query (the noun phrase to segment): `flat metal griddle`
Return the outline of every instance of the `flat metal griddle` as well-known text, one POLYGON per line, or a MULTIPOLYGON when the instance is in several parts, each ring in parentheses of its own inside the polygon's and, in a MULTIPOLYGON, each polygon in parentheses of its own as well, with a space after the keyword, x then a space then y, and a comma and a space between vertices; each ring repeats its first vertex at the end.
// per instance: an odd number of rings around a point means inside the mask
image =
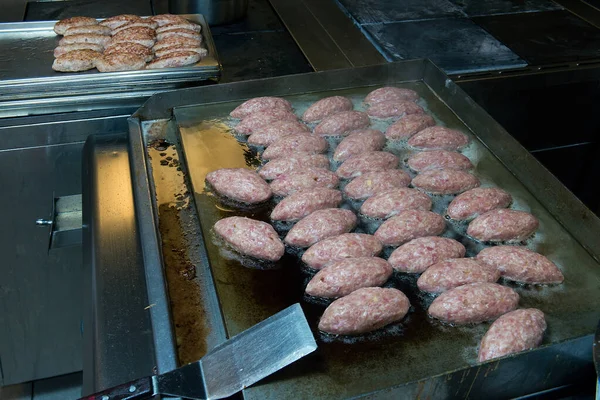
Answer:
POLYGON ((196 64, 189 67, 102 73, 95 70, 73 73, 63 73, 52 70, 53 52, 61 37, 52 30, 56 21, 5 23, 0 24, 0 101, 19 100, 34 98, 85 95, 96 93, 118 93, 136 91, 164 90, 177 88, 181 83, 220 77, 220 64, 210 29, 203 16, 199 14, 181 15, 202 26, 203 43, 209 54, 196 64))
MULTIPOLYGON (((232 215, 245 215, 261 219, 267 219, 269 209, 243 212, 220 204, 215 197, 205 192, 204 178, 207 172, 221 167, 258 166, 256 155, 227 131, 227 114, 242 101, 258 95, 285 95, 300 113, 312 101, 335 94, 359 99, 375 88, 387 84, 412 88, 418 91, 430 113, 442 124, 471 133, 473 143, 468 154, 477 164, 476 172, 485 184, 494 184, 507 190, 515 197, 515 208, 531 210, 541 221, 540 231, 528 246, 548 256, 560 266, 565 276, 565 284, 555 287, 529 288, 514 286, 521 296, 520 307, 538 307, 546 313, 549 327, 542 348, 482 365, 476 365, 477 346, 488 325, 455 328, 442 325, 426 317, 425 308, 429 300, 418 295, 411 281, 397 276, 391 283, 407 293, 414 307, 407 320, 387 333, 352 342, 320 337, 318 352, 256 386, 244 390, 246 398, 347 398, 367 394, 371 397, 434 395, 474 396, 485 393, 492 397, 516 396, 570 382, 591 357, 591 337, 600 314, 594 304, 600 293, 600 268, 592 255, 597 255, 597 244, 585 233, 598 231, 598 220, 542 168, 534 177, 526 173, 539 167, 526 151, 436 68, 425 60, 379 66, 271 79, 204 89, 201 97, 215 103, 190 106, 201 102, 197 89, 175 92, 170 97, 148 102, 134 117, 135 132, 139 130, 138 121, 167 117, 172 106, 177 125, 205 244, 199 251, 206 254, 213 276, 220 306, 227 332, 231 336, 303 298, 303 290, 308 277, 293 256, 285 256, 282 269, 269 270, 249 269, 221 255, 223 249, 212 239, 211 228, 218 219, 232 215), (551 200, 560 195, 560 204, 551 200)), ((304 301, 304 308, 313 330, 325 306, 304 301)), ((471 245, 471 255, 478 250, 471 245)))

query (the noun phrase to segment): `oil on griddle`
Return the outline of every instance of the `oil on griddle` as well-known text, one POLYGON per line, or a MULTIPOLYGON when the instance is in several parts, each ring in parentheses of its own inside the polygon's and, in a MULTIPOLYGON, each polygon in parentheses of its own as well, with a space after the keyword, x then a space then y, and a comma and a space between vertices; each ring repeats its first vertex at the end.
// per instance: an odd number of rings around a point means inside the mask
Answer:
MULTIPOLYGON (((228 333, 233 336, 295 302, 301 302, 320 344, 317 352, 245 391, 245 397, 258 399, 295 397, 346 398, 476 364, 477 345, 490 324, 458 327, 445 326, 428 317, 426 310, 433 298, 416 290, 415 277, 397 274, 385 285, 397 287, 409 297, 413 308, 404 320, 380 331, 353 339, 332 337, 318 332, 316 325, 325 305, 304 297, 304 288, 311 275, 294 254, 286 254, 275 269, 246 268, 214 239, 211 231, 215 221, 229 216, 238 215, 270 222, 268 217, 274 203, 255 209, 241 209, 223 203, 205 188, 205 177, 208 172, 221 168, 247 167, 256 168, 260 163, 258 153, 232 132, 233 121, 227 115, 242 101, 173 109, 175 116, 208 254, 228 333)), ((416 90, 423 97, 418 103, 442 125, 469 133, 473 143, 463 152, 476 166, 475 172, 485 186, 498 186, 510 192, 514 199, 512 208, 531 212, 540 219, 540 230, 524 245, 549 257, 560 267, 565 276, 564 285, 531 287, 512 285, 521 295, 520 307, 536 307, 545 311, 549 327, 544 340, 545 345, 588 333, 595 327, 597 314, 586 299, 600 291, 600 278, 594 261, 502 165, 435 94, 419 81, 398 85, 416 90), (578 273, 571 265, 573 260, 584 261, 586 274, 578 273)), ((287 97, 298 116, 317 99, 333 95, 347 96, 354 102, 355 109, 362 110, 362 99, 374 87, 365 87, 330 92, 312 93, 287 97)), ((464 236, 465 225, 449 223, 444 236, 458 238, 467 248, 467 257, 475 255, 483 246, 464 236)), ((452 196, 434 196, 434 212, 443 213, 452 196)), ((410 155, 406 147, 387 144, 385 149, 405 160, 410 155)), ((384 131, 389 122, 376 121, 371 127, 384 131)), ((371 232, 375 227, 363 220, 358 229, 371 232)), ((343 207, 358 206, 347 202, 343 207)))

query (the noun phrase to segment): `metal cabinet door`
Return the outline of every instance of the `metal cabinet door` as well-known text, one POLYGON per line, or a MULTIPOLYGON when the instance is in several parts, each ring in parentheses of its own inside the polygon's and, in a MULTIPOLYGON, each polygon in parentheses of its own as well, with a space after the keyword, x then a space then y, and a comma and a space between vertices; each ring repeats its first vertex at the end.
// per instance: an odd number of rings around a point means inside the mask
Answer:
POLYGON ((38 227, 33 222, 38 218, 52 218, 53 195, 60 196, 81 193, 81 156, 82 142, 55 146, 19 149, 0 152, 0 180, 2 191, 0 198, 0 210, 2 228, 0 232, 0 327, 0 357, 3 385, 12 384, 81 370, 81 303, 82 259, 81 246, 75 246, 48 250, 50 227, 38 227))
POLYGON ((37 218, 52 219, 53 196, 59 197, 81 193, 81 161, 83 144, 89 134, 121 131, 127 128, 127 121, 130 111, 111 110, 112 115, 105 111, 38 117, 28 117, 16 122, 0 120, 0 385, 9 385, 82 370, 82 303, 83 297, 82 246, 55 248, 48 251, 50 226, 36 226, 34 222, 37 218))

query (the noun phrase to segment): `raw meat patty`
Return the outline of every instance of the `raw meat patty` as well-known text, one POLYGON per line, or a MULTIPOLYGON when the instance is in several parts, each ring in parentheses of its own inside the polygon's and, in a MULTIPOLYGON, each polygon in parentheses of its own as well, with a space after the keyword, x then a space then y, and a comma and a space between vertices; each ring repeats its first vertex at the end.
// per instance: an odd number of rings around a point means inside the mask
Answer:
POLYGON ((551 260, 540 254, 532 251, 526 248, 515 246, 496 246, 483 249, 477 256, 477 260, 484 264, 497 269, 504 278, 512 281, 531 284, 546 284, 561 283, 564 281, 564 277, 560 270, 551 260))
POLYGON ((334 301, 325 311, 319 322, 318 328, 322 331, 333 334, 346 335, 355 335, 379 329, 390 324, 401 320, 408 312, 410 305, 408 298, 399 290, 392 288, 382 288, 372 287, 359 289, 346 296, 334 301))
POLYGON ((518 306, 519 296, 513 289, 494 283, 471 283, 447 291, 443 293, 433 301, 428 310, 429 315, 444 322, 460 325, 483 322, 495 319, 504 314, 513 310, 518 306))
POLYGON ((447 215, 454 220, 467 220, 494 209, 505 208, 509 206, 512 201, 512 196, 503 190, 498 188, 474 188, 463 193, 456 197, 449 205, 447 209, 447 215))
POLYGON ((431 237, 422 237, 414 239, 397 248, 390 256, 388 260, 394 269, 401 272, 412 273, 419 273, 423 272, 432 265, 436 263, 447 259, 464 257, 466 250, 464 246, 455 240, 447 238, 433 236, 431 237))
POLYGON ((131 54, 139 56, 143 58, 147 63, 153 59, 153 53, 151 49, 136 43, 118 43, 107 47, 104 51, 104 56, 115 54, 131 54))
POLYGON ((444 232, 446 225, 444 219, 439 215, 430 211, 414 210, 406 210, 387 220, 380 226, 374 234, 375 237, 380 240, 382 244, 390 246, 398 246, 418 237, 431 236, 439 235, 444 232))
POLYGON ((407 163, 409 168, 417 172, 421 172, 432 169, 452 169, 469 170, 473 168, 473 165, 467 157, 460 153, 454 151, 440 150, 432 150, 416 153, 409 158, 407 163))
POLYGON ((344 191, 347 197, 357 200, 363 200, 379 193, 397 188, 407 187, 411 181, 410 177, 406 172, 396 169, 390 169, 390 170, 371 172, 367 172, 352 180, 345 186, 344 191))
POLYGON ((268 146, 278 139, 282 138, 286 136, 296 134, 309 133, 309 128, 305 125, 297 121, 279 121, 256 130, 248 138, 248 143, 257 146, 268 146))
POLYGON ((341 235, 339 234, 347 233, 354 229, 357 223, 356 215, 351 210, 332 208, 315 211, 296 223, 288 233, 284 240, 288 244, 295 247, 307 248, 326 238, 341 235))
POLYGON ((370 124, 370 119, 366 113, 358 111, 344 111, 329 116, 325 118, 314 128, 314 132, 316 135, 327 136, 338 136, 347 134, 349 132, 354 130, 367 128, 370 124))
POLYGON ((338 206, 342 200, 342 196, 339 190, 324 188, 315 188, 297 192, 283 199, 272 211, 271 216, 272 220, 289 221, 293 221, 298 220, 319 209, 334 208, 338 206))
POLYGON ((291 112, 292 108, 290 102, 282 98, 276 97, 268 97, 260 97, 249 99, 234 109, 230 114, 230 117, 242 119, 253 113, 275 109, 291 112))
POLYGON ((329 166, 329 161, 326 155, 321 154, 315 155, 308 155, 305 153, 296 153, 287 158, 271 160, 260 169, 258 173, 263 179, 272 180, 277 178, 282 175, 289 173, 293 171, 302 170, 308 168, 323 168, 327 169, 329 166))
POLYGON ((414 90, 394 87, 382 87, 371 92, 367 95, 364 101, 365 104, 370 105, 385 101, 402 100, 408 100, 415 101, 419 99, 419 95, 414 90))
POLYGON ((391 153, 382 151, 369 151, 352 156, 344 161, 339 167, 336 172, 339 177, 342 178, 348 179, 356 177, 368 172, 380 171, 394 169, 397 167, 399 162, 398 157, 391 153))
POLYGON ((389 278, 394 271, 388 262, 378 257, 362 257, 360 258, 349 258, 338 261, 319 271, 309 282, 305 290, 308 295, 326 298, 338 298, 348 295, 358 289, 366 287, 374 287, 383 285, 389 278))
POLYGON ((237 201, 250 204, 254 204, 261 203, 271 198, 272 194, 270 187, 257 173, 251 170, 243 168, 225 168, 209 172, 206 176, 206 180, 214 189, 217 193, 237 201))
POLYGON ((429 211, 432 206, 432 202, 428 195, 417 190, 406 188, 399 188, 379 193, 367 199, 363 204, 360 209, 361 214, 371 218, 386 219, 398 214, 403 211, 408 210, 420 210, 429 211))
POLYGON ((88 70, 93 68, 96 61, 101 55, 101 53, 93 50, 74 50, 60 56, 55 59, 51 69, 61 72, 76 72, 88 70))
POLYGON ((372 117, 379 118, 401 117, 406 115, 419 114, 424 114, 425 112, 422 107, 421 107, 412 101, 406 100, 391 100, 377 103, 369 107, 367 114, 372 117))
POLYGON ((297 119, 295 115, 288 109, 276 108, 267 109, 253 112, 242 119, 235 129, 237 133, 248 135, 261 128, 269 125, 275 122, 284 120, 289 121, 296 121, 297 119))
POLYGON ((384 135, 389 139, 396 140, 406 139, 426 128, 435 125, 435 120, 430 116, 424 113, 413 113, 415 114, 406 115, 388 127, 384 135))
POLYGON ((245 255, 264 260, 273 261, 279 260, 284 254, 285 248, 276 232, 270 224, 264 222, 242 217, 233 216, 219 220, 214 226, 215 232, 237 251, 245 255))
POLYGON ((76 16, 78 17, 74 17, 58 21, 54 26, 54 31, 59 35, 64 35, 66 31, 70 28, 84 26, 97 25, 98 21, 95 18, 76 16))
POLYGON ((421 275, 417 281, 417 285, 420 290, 432 293, 440 293, 466 284, 480 282, 487 282, 494 283, 500 278, 500 274, 497 269, 478 262, 474 259, 470 258, 455 258, 442 261, 432 265, 421 275))
POLYGON ((266 148, 262 155, 262 159, 266 160, 278 158, 287 158, 291 153, 298 152, 310 154, 326 153, 328 148, 328 143, 324 138, 306 133, 306 134, 289 135, 278 139, 266 148))
POLYGON ((331 97, 324 98, 312 104, 304 113, 301 119, 310 123, 319 121, 328 116, 340 112, 353 110, 353 103, 347 98, 340 96, 333 96, 331 97))
POLYGON ((440 149, 443 150, 458 150, 468 145, 469 141, 468 137, 460 131, 454 130, 439 126, 433 126, 424 129, 413 136, 407 141, 408 145, 417 149, 430 150, 440 149))
POLYGON ((320 241, 308 248, 302 257, 302 261, 310 267, 316 269, 320 269, 336 261, 348 258, 367 257, 377 256, 382 250, 382 244, 372 235, 357 233, 346 233, 340 235, 327 238, 320 241))
POLYGON ((99 45, 104 47, 108 44, 111 39, 110 36, 97 34, 74 34, 76 35, 64 36, 59 42, 59 46, 61 46, 79 43, 90 43, 99 45))
POLYGON ((333 157, 334 161, 344 161, 350 157, 364 152, 381 150, 385 145, 386 141, 385 136, 379 131, 372 129, 356 130, 351 134, 342 140, 336 148, 333 157))
POLYGON ((108 27, 112 30, 129 23, 142 20, 142 18, 136 15, 122 14, 124 15, 119 15, 115 16, 105 19, 98 24, 108 27))
POLYGON ((113 53, 109 54, 106 54, 98 58, 95 63, 95 67, 101 72, 125 71, 134 70, 139 70, 144 68, 146 64, 146 58, 140 55, 124 53, 113 53))
POLYGON ((65 45, 56 47, 54 51, 54 57, 57 58, 62 55, 75 50, 91 50, 102 53, 103 48, 101 45, 90 43, 77 43, 75 44, 65 45))
POLYGON ((536 217, 529 213, 510 209, 497 209, 485 213, 474 219, 469 225, 467 230, 467 234, 476 239, 483 241, 520 241, 529 237, 537 230, 539 223, 536 217))
POLYGON ((457 194, 479 186, 480 182, 478 178, 468 172, 462 170, 444 169, 439 169, 435 170, 427 170, 420 173, 411 181, 414 187, 433 194, 457 194))
POLYGON ((289 173, 281 175, 276 179, 271 182, 270 186, 273 193, 278 196, 287 196, 298 191, 315 188, 336 188, 340 182, 336 174, 330 171, 322 168, 310 168, 293 171, 289 173))
POLYGON ((199 53, 191 51, 180 51, 178 52, 174 52, 158 58, 156 58, 151 62, 147 64, 146 68, 151 69, 172 68, 188 66, 196 63, 201 60, 201 55, 199 53))
POLYGON ((478 361, 482 362, 538 347, 541 343, 547 326, 545 320, 544 313, 538 309, 531 308, 512 311, 498 318, 490 327, 482 339, 478 357, 478 361))
POLYGON ((111 29, 107 27, 100 25, 85 25, 83 26, 76 26, 69 28, 65 31, 64 36, 68 36, 78 34, 90 34, 111 35, 111 29))

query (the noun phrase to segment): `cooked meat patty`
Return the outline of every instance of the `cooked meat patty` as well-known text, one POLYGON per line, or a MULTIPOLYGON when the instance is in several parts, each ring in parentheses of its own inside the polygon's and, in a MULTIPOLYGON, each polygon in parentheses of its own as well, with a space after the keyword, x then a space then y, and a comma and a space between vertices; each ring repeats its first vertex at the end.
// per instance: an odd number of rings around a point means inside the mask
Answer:
POLYGON ((108 27, 112 30, 129 23, 137 21, 142 20, 142 18, 136 15, 122 14, 124 15, 119 15, 115 16, 105 19, 98 24, 108 27))
POLYGON ((144 68, 146 64, 145 56, 125 53, 112 53, 110 54, 105 54, 97 59, 94 66, 101 72, 109 72, 122 71, 139 70, 144 68))
POLYGON ((131 54, 143 57, 146 62, 151 61, 154 57, 151 49, 142 45, 135 43, 124 42, 122 43, 116 43, 111 45, 104 50, 104 55, 117 54, 131 54))
POLYGON ((148 27, 140 26, 134 26, 130 27, 124 26, 122 30, 115 34, 113 34, 113 39, 141 38, 148 39, 156 39, 156 34, 154 29, 148 27))
POLYGON ((56 47, 54 51, 54 57, 56 58, 62 55, 75 50, 91 50, 99 52, 103 52, 103 46, 97 44, 91 43, 76 43, 74 44, 64 45, 56 47))
POLYGON ((271 213, 271 219, 281 221, 294 221, 302 219, 311 213, 318 210, 337 207, 342 202, 342 196, 340 191, 334 189, 324 188, 313 188, 296 192, 285 198, 279 203, 275 207, 271 213))
POLYGON ((447 215, 451 218, 457 220, 466 220, 477 216, 494 209, 505 208, 509 206, 512 201, 512 196, 503 190, 498 188, 474 188, 461 194, 451 201, 447 209, 447 215))
POLYGON ((262 146, 267 146, 279 139, 286 136, 294 134, 309 133, 309 128, 300 122, 296 121, 278 121, 254 131, 248 138, 248 143, 253 145, 262 146))
POLYGON ((59 42, 59 46, 71 44, 82 43, 91 43, 100 45, 104 47, 108 44, 111 40, 110 36, 97 34, 76 34, 74 35, 66 36, 62 38, 59 42))
POLYGON ((280 158, 287 158, 292 153, 303 152, 301 153, 315 154, 326 153, 329 145, 327 141, 323 137, 317 136, 307 133, 303 134, 289 135, 278 139, 266 148, 262 155, 262 159, 265 160, 280 158))
POLYGON ((259 175, 265 179, 270 180, 276 179, 281 176, 296 171, 300 171, 309 168, 329 168, 329 161, 326 155, 321 154, 313 155, 309 155, 305 153, 297 153, 288 158, 276 159, 270 161, 259 170, 259 175))
POLYGON ((308 168, 289 172, 291 173, 281 175, 270 183, 271 189, 275 195, 282 196, 287 196, 298 191, 320 187, 331 188, 337 187, 339 183, 339 179, 335 173, 323 168, 308 168))
POLYGON ((237 201, 250 204, 256 204, 264 202, 272 197, 272 192, 269 186, 255 171, 244 168, 224 168, 209 172, 206 176, 206 180, 216 192, 224 196, 237 201))
POLYGON ((397 188, 405 187, 409 185, 411 181, 410 177, 406 172, 396 169, 389 170, 370 172, 365 173, 349 182, 344 189, 346 196, 352 199, 363 200, 379 193, 397 188))
POLYGON ((434 169, 424 171, 418 174, 412 181, 413 186, 426 192, 434 194, 458 194, 474 188, 480 185, 479 179, 467 171, 451 169, 434 169))
POLYGON ((385 221, 377 230, 373 235, 380 240, 382 244, 390 246, 398 246, 419 237, 442 235, 446 227, 444 218, 434 212, 421 210, 405 210, 385 221))
POLYGON ((157 23, 159 27, 169 24, 176 23, 183 23, 188 22, 186 19, 178 15, 168 14, 161 14, 148 18, 151 20, 157 23))
POLYGON ((156 29, 157 33, 160 33, 174 30, 181 29, 191 30, 197 32, 201 32, 201 25, 199 25, 185 20, 183 21, 170 23, 161 26, 156 29))
POLYGON ((55 25, 54 28, 55 33, 62 35, 70 28, 82 26, 97 25, 98 21, 94 18, 78 16, 79 17, 74 17, 58 21, 55 25))
POLYGON ((165 31, 157 34, 157 40, 161 40, 165 39, 169 37, 185 37, 200 40, 202 39, 201 33, 186 29, 172 29, 174 30, 165 31))
POLYGON ((438 262, 452 258, 460 258, 464 256, 466 252, 465 247, 459 242, 455 240, 442 237, 432 236, 430 237, 422 237, 414 239, 404 244, 393 251, 388 260, 394 269, 401 272, 410 273, 419 273, 423 272, 432 265, 438 262))
POLYGON ((166 48, 177 47, 185 48, 188 47, 194 48, 200 46, 203 40, 199 39, 196 39, 178 36, 173 36, 157 41, 154 46, 153 49, 155 52, 166 48))
POLYGON ((407 143, 412 147, 423 150, 458 150, 469 145, 469 138, 460 131, 440 126, 432 126, 422 130, 410 138, 407 143))
POLYGON ((519 241, 527 239, 536 231, 539 226, 539 222, 537 218, 531 214, 526 212, 509 209, 496 209, 487 212, 475 218, 469 225, 467 229, 467 234, 476 239, 483 241, 490 241, 494 242, 501 241, 519 241))
POLYGON ((454 258, 439 262, 430 266, 417 280, 417 285, 420 290, 431 293, 440 293, 466 284, 480 282, 486 282, 495 283, 500 277, 500 273, 496 268, 483 264, 472 258, 454 258))
POLYGON ((427 151, 416 153, 407 160, 408 167, 417 172, 420 172, 431 169, 458 169, 469 170, 473 168, 473 165, 467 157, 460 153, 454 151, 440 150, 431 150, 427 151))
POLYGON ((276 122, 285 120, 292 121, 297 121, 296 115, 290 110, 278 108, 273 108, 254 112, 248 115, 241 120, 240 123, 235 126, 235 131, 239 134, 244 134, 249 135, 255 131, 276 122))
POLYGON ((399 162, 398 157, 391 153, 383 151, 369 151, 355 155, 347 159, 340 165, 336 172, 340 178, 348 179, 356 177, 368 172, 380 171, 394 169, 397 167, 399 162))
POLYGON ((432 202, 428 195, 415 189, 405 188, 398 188, 387 191, 381 192, 367 199, 363 204, 360 209, 361 214, 371 218, 386 219, 398 214, 405 210, 418 210, 429 211, 432 206, 432 202))
POLYGON ((155 57, 159 58, 171 55, 171 54, 181 52, 194 52, 198 54, 201 58, 206 57, 208 53, 207 49, 199 46, 193 47, 181 47, 170 47, 164 48, 155 52, 155 57))
POLYGON ((406 139, 426 128, 435 125, 435 120, 429 115, 422 113, 417 113, 415 114, 406 115, 399 120, 388 127, 385 134, 388 139, 397 140, 406 139))
POLYGON ((97 59, 103 55, 101 53, 93 50, 86 49, 82 50, 74 50, 62 55, 55 59, 51 69, 61 72, 74 72, 85 71, 94 68, 97 59))
POLYGON ((190 51, 182 51, 178 52, 171 53, 165 56, 161 57, 155 59, 147 65, 146 69, 154 69, 167 68, 182 67, 194 64, 199 61, 201 57, 199 53, 194 52, 190 51))
POLYGON ((76 26, 69 28, 65 31, 64 36, 71 36, 77 34, 90 34, 111 35, 111 29, 105 26, 99 25, 85 25, 83 26, 76 26))
POLYGON ((382 250, 382 245, 377 238, 371 235, 359 233, 345 233, 340 235, 326 238, 312 245, 302 256, 302 261, 310 267, 314 269, 321 269, 332 263, 346 258, 365 257, 372 257, 378 255, 382 250))
POLYGON ((146 28, 154 30, 157 26, 158 25, 154 22, 149 20, 142 19, 125 24, 112 30, 112 35, 115 35, 122 31, 127 29, 138 28, 146 28))

